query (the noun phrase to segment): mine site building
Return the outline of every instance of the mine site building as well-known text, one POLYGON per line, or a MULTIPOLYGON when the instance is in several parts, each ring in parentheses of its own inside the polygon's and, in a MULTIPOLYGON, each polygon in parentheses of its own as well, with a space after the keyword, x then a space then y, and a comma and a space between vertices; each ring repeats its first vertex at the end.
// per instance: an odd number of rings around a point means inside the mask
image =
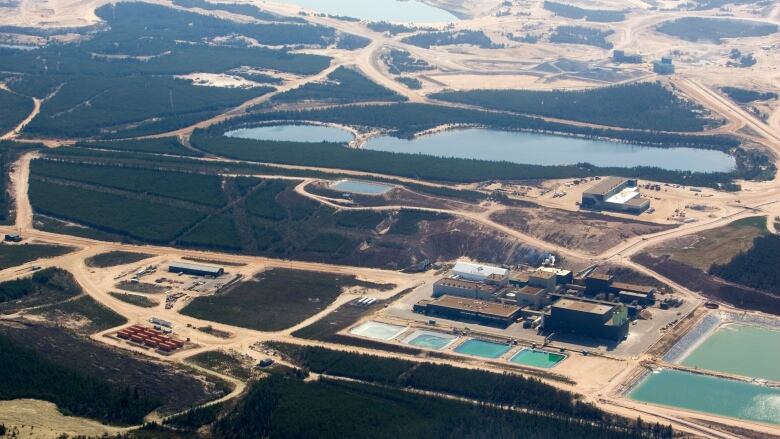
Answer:
POLYGON ((640 194, 637 180, 617 177, 606 177, 582 194, 581 206, 586 209, 603 210, 635 214, 640 214, 650 208, 650 200, 640 198, 640 194))
POLYGON ((585 336, 620 341, 627 336, 629 328, 629 321, 627 308, 623 304, 618 305, 566 298, 562 298, 551 306, 550 313, 544 315, 544 329, 549 332, 561 332, 574 333, 585 336))
POLYGON ((217 277, 224 274, 224 268, 215 266, 204 265, 181 262, 177 262, 169 264, 169 272, 199 276, 208 276, 217 277))
POLYGON ((434 300, 422 300, 413 306, 414 311, 423 314, 456 320, 467 320, 482 324, 506 327, 515 322, 521 313, 521 308, 517 305, 469 299, 447 295, 434 300))
POLYGON ((498 280, 503 280, 507 278, 509 270, 499 267, 489 265, 464 262, 457 262, 451 271, 451 276, 470 281, 477 282, 485 282, 489 280, 492 282, 496 282, 498 280))
POLYGON ((492 300, 499 289, 498 286, 456 278, 442 278, 435 282, 433 286, 433 297, 436 298, 446 295, 456 296, 466 298, 482 300, 492 300))
POLYGON ((16 233, 10 233, 5 235, 4 240, 8 242, 21 242, 22 238, 20 234, 16 233))

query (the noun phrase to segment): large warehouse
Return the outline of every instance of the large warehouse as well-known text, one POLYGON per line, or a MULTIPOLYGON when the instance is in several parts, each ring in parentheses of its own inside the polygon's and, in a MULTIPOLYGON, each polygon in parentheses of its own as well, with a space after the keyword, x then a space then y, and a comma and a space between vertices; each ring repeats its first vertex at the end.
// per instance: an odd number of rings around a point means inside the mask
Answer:
POLYGON ((521 312, 521 308, 513 304, 503 304, 495 302, 468 299, 447 295, 445 295, 435 300, 423 300, 414 305, 413 311, 429 315, 458 320, 467 320, 488 325, 497 325, 503 327, 511 325, 519 316, 521 312))
POLYGON ((629 323, 627 308, 623 305, 615 305, 591 301, 563 298, 552 305, 549 315, 544 315, 544 329, 551 332, 555 331, 570 332, 590 337, 601 338, 618 341, 623 339, 628 335, 629 323))
POLYGON ((641 199, 637 180, 618 177, 608 177, 603 179, 592 187, 584 192, 582 196, 581 206, 586 209, 605 210, 636 214, 640 214, 650 208, 650 201, 642 198, 641 199))
POLYGON ((224 269, 220 267, 182 262, 172 262, 169 266, 169 272, 174 273, 186 274, 198 276, 210 276, 217 277, 224 274, 224 269))

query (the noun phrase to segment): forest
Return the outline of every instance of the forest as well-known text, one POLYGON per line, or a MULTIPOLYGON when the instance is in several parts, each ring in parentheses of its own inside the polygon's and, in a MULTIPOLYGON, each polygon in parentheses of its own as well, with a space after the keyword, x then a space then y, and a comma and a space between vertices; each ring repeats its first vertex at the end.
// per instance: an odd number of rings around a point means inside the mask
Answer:
POLYGON ((402 42, 424 48, 430 48, 436 46, 461 45, 471 45, 486 49, 503 47, 495 43, 482 31, 474 30, 459 30, 457 31, 450 31, 428 32, 419 33, 403 38, 402 42))
POLYGON ((560 26, 555 28, 549 38, 549 42, 565 44, 577 44, 593 46, 605 49, 611 49, 614 45, 606 39, 615 32, 611 30, 605 31, 599 29, 577 26, 560 26))
POLYGON ((370 80, 355 70, 343 67, 339 67, 327 77, 327 81, 320 83, 311 82, 295 89, 276 96, 272 100, 277 103, 288 102, 321 101, 332 103, 348 103, 362 101, 402 101, 406 99, 392 91, 381 86, 370 80))
POLYGON ((568 4, 550 1, 545 1, 543 5, 545 9, 550 11, 559 16, 575 19, 584 19, 591 22, 619 22, 625 20, 625 12, 619 11, 588 9, 579 7, 568 4))
POLYGON ((134 139, 109 141, 82 142, 76 143, 77 147, 123 151, 151 153, 156 154, 167 154, 181 156, 188 156, 199 157, 204 155, 197 151, 184 147, 176 137, 164 137, 139 140, 134 139))
POLYGON ((0 89, 0 136, 4 135, 12 130, 32 112, 33 106, 32 100, 24 96, 0 89))
POLYGON ((774 92, 761 92, 742 88, 732 87, 722 87, 721 90, 734 101, 740 103, 749 103, 757 101, 764 101, 778 98, 778 94, 774 92))
POLYGON ((721 18, 687 17, 666 21, 656 28, 658 32, 677 37, 686 41, 707 41, 718 44, 722 43, 723 39, 768 36, 778 31, 778 25, 748 20, 737 20, 721 18))
POLYGON ((683 100, 658 82, 645 82, 605 87, 581 91, 484 90, 440 92, 430 97, 450 102, 464 103, 491 109, 543 116, 625 128, 688 132, 701 130, 721 123, 706 116, 704 110, 699 105, 683 100))
POLYGON ((709 269, 710 273, 723 279, 743 285, 765 291, 780 297, 780 272, 777 268, 780 264, 780 235, 768 234, 755 238, 751 249, 735 256, 732 260, 725 264, 715 264, 709 269))

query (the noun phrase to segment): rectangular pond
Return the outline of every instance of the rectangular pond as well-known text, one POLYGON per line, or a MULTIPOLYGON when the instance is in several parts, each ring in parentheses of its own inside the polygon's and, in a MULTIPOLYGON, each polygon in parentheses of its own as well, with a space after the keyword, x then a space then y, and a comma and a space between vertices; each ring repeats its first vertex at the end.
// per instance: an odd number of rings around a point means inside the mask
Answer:
POLYGON ((510 362, 517 364, 543 368, 550 368, 554 366, 565 359, 567 355, 534 349, 525 348, 520 351, 511 358, 510 362))
POLYGON ((780 424, 780 390, 744 382, 674 370, 662 370, 651 373, 629 392, 628 397, 633 400, 655 404, 674 407, 740 419, 776 424, 780 424))
POLYGON ((422 330, 416 330, 403 340, 404 343, 419 347, 430 349, 439 350, 448 346, 458 339, 458 336, 439 332, 422 330))
POLYGON ((369 338, 383 340, 390 340, 395 338, 405 331, 407 327, 372 321, 368 321, 351 329, 349 333, 356 335, 369 338))
POLYGON ((751 325, 729 323, 721 326, 697 347, 684 357, 681 363, 686 366, 712 370, 771 380, 780 381, 780 330, 751 325))
POLYGON ((349 193, 367 195, 380 195, 389 191, 393 186, 385 184, 359 180, 343 179, 332 184, 328 187, 331 189, 349 193))
POLYGON ((507 344, 477 339, 468 339, 456 348, 455 352, 486 358, 499 358, 509 350, 510 346, 507 344))

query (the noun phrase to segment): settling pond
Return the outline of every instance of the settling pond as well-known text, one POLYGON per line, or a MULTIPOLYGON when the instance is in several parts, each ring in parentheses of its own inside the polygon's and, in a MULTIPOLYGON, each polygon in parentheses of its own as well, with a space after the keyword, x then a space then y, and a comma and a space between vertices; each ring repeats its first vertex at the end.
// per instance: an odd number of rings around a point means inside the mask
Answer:
POLYGON ((780 390, 744 382, 674 370, 663 370, 651 373, 628 394, 630 399, 655 404, 669 406, 740 419, 776 424, 780 424, 780 390))
POLYGON ((510 346, 506 344, 476 339, 469 339, 454 349, 456 352, 479 357, 495 359, 500 357, 510 349, 510 346))
POLYGON ((301 7, 330 15, 346 16, 369 21, 382 21, 410 23, 415 22, 438 23, 459 21, 456 16, 445 10, 431 6, 416 0, 374 0, 368 1, 360 0, 274 0, 279 3, 293 4, 301 7))
MULTIPOLYGON (((564 136, 474 128, 453 130, 408 140, 387 136, 370 138, 363 148, 371 150, 493 161, 506 161, 515 163, 550 166, 569 165, 586 162, 601 167, 625 167, 646 166, 696 172, 728 172, 735 168, 735 158, 719 151, 682 147, 662 148, 564 136)), ((315 125, 289 125, 284 125, 243 128, 225 133, 226 136, 259 140, 347 143, 355 138, 351 133, 340 128, 315 125)))
POLYGON ((525 164, 552 166, 557 165, 571 165, 585 162, 601 167, 626 167, 645 166, 696 172, 727 172, 735 169, 735 158, 719 151, 683 147, 667 148, 650 147, 615 142, 542 134, 481 129, 462 129, 449 131, 408 140, 385 136, 370 139, 366 144, 365 149, 403 153, 424 154, 436 156, 511 162, 525 164))
POLYGON ((712 370, 771 380, 780 381, 780 330, 751 325, 737 324, 725 324, 720 327, 682 360, 681 364, 686 366, 712 370))

